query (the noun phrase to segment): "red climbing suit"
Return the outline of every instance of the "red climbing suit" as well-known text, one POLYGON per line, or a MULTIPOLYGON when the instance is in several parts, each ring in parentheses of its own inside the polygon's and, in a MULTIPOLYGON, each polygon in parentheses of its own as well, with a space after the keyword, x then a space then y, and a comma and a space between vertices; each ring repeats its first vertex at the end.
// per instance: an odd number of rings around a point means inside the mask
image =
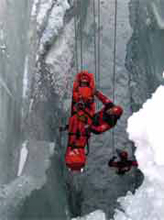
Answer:
POLYGON ((104 106, 100 111, 96 113, 92 124, 90 127, 90 129, 93 133, 98 134, 102 133, 110 129, 115 125, 118 118, 122 115, 123 109, 119 106, 115 106, 111 100, 105 96, 102 92, 98 91, 96 91, 96 97, 102 102, 104 106), (111 116, 106 115, 105 113, 109 108, 113 108, 113 113, 112 113, 114 117, 112 119, 111 116))
POLYGON ((76 76, 75 80, 73 84, 73 89, 72 104, 72 108, 71 115, 73 115, 77 110, 76 106, 75 105, 80 102, 84 102, 83 103, 85 106, 85 111, 89 113, 91 117, 92 116, 93 116, 95 112, 94 94, 95 87, 95 83, 94 76, 92 73, 88 73, 87 71, 83 71, 79 73, 76 76), (87 82, 87 86, 81 86, 82 81, 86 81, 87 82))
POLYGON ((90 133, 86 131, 85 126, 87 125, 91 125, 92 123, 93 116, 95 112, 94 93, 95 86, 94 79, 94 75, 85 71, 82 72, 77 74, 73 86, 73 93, 72 102, 71 117, 69 118, 68 137, 68 143, 66 152, 65 157, 66 166, 72 170, 80 170, 85 166, 86 160, 86 152, 85 147, 88 143, 88 140, 90 136, 90 133), (86 83, 83 86, 82 81, 86 83))

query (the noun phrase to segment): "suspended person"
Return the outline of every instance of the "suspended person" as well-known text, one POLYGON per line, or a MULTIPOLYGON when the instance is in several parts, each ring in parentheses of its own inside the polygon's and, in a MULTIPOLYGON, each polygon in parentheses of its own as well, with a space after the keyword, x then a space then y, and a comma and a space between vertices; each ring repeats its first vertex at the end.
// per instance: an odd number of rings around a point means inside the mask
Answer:
POLYGON ((71 108, 71 117, 69 117, 69 122, 67 126, 63 128, 61 126, 60 131, 68 129, 68 142, 65 157, 65 162, 68 168, 72 171, 80 171, 85 166, 86 160, 86 151, 85 147, 88 146, 88 141, 90 137, 90 132, 85 129, 86 124, 87 125, 91 125, 92 124, 93 116, 95 113, 94 90, 95 90, 94 75, 90 73, 87 72, 89 71, 82 71, 76 75, 73 85, 72 105, 71 108))
POLYGON ((83 72, 78 73, 75 80, 73 84, 73 89, 72 104, 71 115, 78 112, 77 111, 76 105, 79 104, 83 105, 83 107, 87 113, 91 116, 93 116, 95 112, 94 94, 95 84, 94 79, 94 75, 85 70, 81 71, 83 72))
MULTIPOLYGON (((86 70, 84 70, 77 74, 76 79, 74 82, 73 87, 72 103, 71 110, 71 116, 75 115, 73 114, 79 115, 79 112, 82 112, 83 117, 84 115, 91 120, 93 119, 93 116, 95 112, 94 92, 95 85, 93 75, 86 70)), ((59 129, 60 131, 64 131, 68 130, 69 126, 68 124, 64 127, 60 127, 59 129)))
POLYGON ((117 151, 118 155, 118 158, 117 156, 113 156, 108 163, 108 166, 111 167, 115 167, 117 169, 116 172, 119 175, 123 175, 127 172, 131 170, 132 167, 137 167, 138 165, 137 161, 135 160, 129 160, 128 157, 128 152, 126 151, 120 151, 119 154, 117 151))
POLYGON ((123 112, 123 108, 120 106, 115 105, 112 101, 101 92, 97 90, 95 92, 95 96, 102 102, 104 106, 103 107, 100 111, 94 114, 92 123, 90 126, 86 126, 86 129, 90 132, 94 133, 95 134, 100 134, 114 127, 121 116, 123 112))

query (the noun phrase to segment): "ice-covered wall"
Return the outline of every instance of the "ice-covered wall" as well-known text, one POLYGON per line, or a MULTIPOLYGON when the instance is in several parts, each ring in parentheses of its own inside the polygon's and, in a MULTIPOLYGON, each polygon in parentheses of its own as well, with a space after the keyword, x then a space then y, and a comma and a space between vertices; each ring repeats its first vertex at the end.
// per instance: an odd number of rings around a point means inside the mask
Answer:
POLYGON ((162 0, 159 1, 155 0, 151 1, 145 0, 131 0, 129 4, 130 16, 130 23, 133 30, 133 33, 128 45, 127 49, 127 53, 126 66, 130 73, 130 84, 131 106, 133 111, 138 110, 143 102, 148 98, 149 98, 151 93, 154 92, 157 87, 162 81, 162 74, 164 67, 163 57, 164 55, 164 48, 163 39, 164 35, 163 28, 163 16, 162 12, 163 10, 164 4, 162 0))
POLYGON ((159 219, 163 219, 163 208, 162 210, 163 202, 163 160, 161 156, 163 147, 159 147, 163 145, 161 129, 163 105, 163 87, 156 88, 164 82, 162 76, 164 65, 163 59, 164 53, 164 45, 163 41, 164 37, 163 26, 163 15, 162 13, 164 5, 164 1, 160 0, 160 1, 155 0, 151 1, 146 0, 142 1, 136 0, 131 0, 129 5, 130 13, 130 22, 133 29, 133 33, 127 48, 127 59, 126 66, 130 73, 130 83, 131 105, 133 111, 140 110, 129 119, 128 130, 130 139, 134 141, 137 148, 136 155, 141 169, 145 176, 144 182, 134 195, 129 192, 126 196, 118 199, 122 207, 116 211, 114 219, 159 219), (151 95, 156 89, 156 91, 152 98, 145 103, 146 99, 151 97, 151 95), (156 109, 157 106, 162 111, 157 114, 156 109))
POLYGON ((11 1, 1 0, 0 3, 0 183, 6 183, 10 181, 16 175, 17 169, 16 171, 18 156, 18 152, 20 141, 21 113, 21 109, 23 86, 23 80, 25 57, 27 50, 27 31, 28 27, 29 15, 30 1, 11 1))
POLYGON ((164 116, 163 118, 164 104, 163 98, 164 94, 164 86, 160 86, 155 92, 150 99, 147 100, 139 111, 135 113, 129 118, 128 123, 127 131, 129 135, 130 140, 134 141, 135 145, 137 149, 135 154, 139 164, 139 168, 141 169, 144 174, 144 180, 142 185, 136 191, 134 195, 128 192, 126 196, 118 199, 121 205, 121 208, 116 210, 114 217, 115 220, 124 220, 128 219, 137 220, 145 220, 147 219, 152 220, 157 219, 162 220, 164 217, 163 204, 164 206, 164 189, 163 185, 164 181, 163 175, 164 171, 163 144, 163 129, 161 129, 163 126, 164 116), (159 109, 158 115, 156 115, 156 108, 157 104, 159 109))
MULTIPOLYGON (((70 99, 70 90, 72 77, 76 71, 75 67, 74 38, 74 23, 73 19, 74 13, 78 15, 78 20, 81 12, 83 15, 83 26, 82 30, 83 50, 83 66, 91 72, 95 72, 94 49, 94 30, 93 1, 83 0, 83 6, 80 11, 80 0, 77 8, 74 12, 73 4, 77 1, 47 1, 41 0, 36 2, 33 13, 38 24, 37 29, 37 46, 38 52, 35 58, 36 66, 34 73, 31 99, 33 104, 29 116, 30 131, 31 136, 40 139, 53 140, 57 132, 57 129, 60 122, 59 118, 69 117, 64 110, 64 101, 70 99)), ((126 129, 127 123, 127 119, 133 111, 136 111, 155 89, 161 80, 161 72, 163 68, 163 32, 162 1, 134 0, 118 1, 117 25, 116 70, 116 82, 115 99, 116 103, 122 105, 124 109, 124 113, 115 130, 115 147, 128 149, 131 156, 131 145, 127 138, 126 129)), ((120 206, 117 202, 117 198, 126 194, 128 190, 134 191, 142 179, 135 170, 122 177, 117 176, 114 171, 109 169, 107 164, 112 152, 111 132, 107 132, 97 137, 93 136, 91 143, 91 152, 88 158, 86 169, 83 174, 72 176, 68 181, 67 185, 69 193, 70 210, 73 216, 84 215, 98 209, 102 209, 110 218, 114 212, 114 208, 120 206)), ((114 16, 115 1, 101 0, 101 24, 99 29, 96 29, 96 33, 100 32, 100 66, 101 77, 100 82, 103 92, 112 98, 113 78, 113 70, 114 16)), ((34 200, 35 192, 25 204, 22 216, 26 216, 26 210, 30 210, 30 202, 34 200)), ((80 44, 81 38, 79 25, 78 34, 78 51, 80 48, 80 44)), ((80 62, 80 52, 78 52, 78 59, 80 62)), ((98 18, 96 15, 96 22, 98 18)))
MULTIPOLYGON (((0 139, 3 144, 0 144, 0 182, 6 185, 0 186, 0 219, 4 220, 21 219, 29 219, 33 218, 37 219, 44 218, 68 219, 68 213, 65 187, 63 179, 63 163, 61 163, 61 153, 58 144, 50 143, 50 139, 46 142, 41 135, 42 142, 37 140, 35 134, 31 135, 34 130, 39 133, 39 129, 47 130, 45 121, 40 126, 36 123, 37 119, 41 120, 45 113, 43 105, 36 108, 39 113, 39 117, 34 117, 34 122, 32 125, 31 112, 34 112, 34 104, 40 101, 39 91, 37 98, 33 95, 37 89, 32 90, 37 86, 37 72, 40 62, 40 56, 44 55, 40 51, 40 39, 44 31, 45 25, 42 30, 37 29, 36 22, 37 15, 41 16, 46 6, 46 1, 12 1, 0 1, 0 29, 0 95, 1 133, 0 139), (19 142, 24 142, 21 146, 19 142), (39 62, 37 59, 39 56, 39 62)), ((50 18, 51 14, 49 10, 53 8, 53 20, 59 19, 57 23, 50 22, 51 31, 55 29, 60 32, 63 26, 63 20, 65 12, 69 5, 66 1, 48 1, 48 11, 46 17, 50 18)), ((54 112, 57 118, 58 112, 58 108, 52 108, 55 106, 47 105, 47 112, 52 112, 54 118, 54 112)), ((58 107, 58 100, 57 98, 52 100, 58 107)), ((55 32, 56 36, 59 32, 55 32)), ((49 38, 53 38, 51 34, 49 38)), ((53 135, 53 142, 55 138, 53 135)))
POLYGON ((36 20, 37 29, 36 32, 37 37, 36 42, 37 46, 36 50, 35 63, 36 68, 33 75, 31 93, 30 99, 32 100, 31 110, 29 113, 29 117, 28 121, 29 125, 29 132, 31 136, 41 140, 45 139, 53 141, 56 132, 60 122, 59 121, 59 111, 62 119, 63 105, 63 99, 67 97, 70 91, 70 83, 69 83, 71 76, 71 68, 73 60, 74 37, 73 26, 73 20, 67 18, 67 11, 71 7, 67 0, 61 1, 60 0, 56 1, 46 1, 43 0, 35 2, 35 7, 33 7, 32 17, 36 20))

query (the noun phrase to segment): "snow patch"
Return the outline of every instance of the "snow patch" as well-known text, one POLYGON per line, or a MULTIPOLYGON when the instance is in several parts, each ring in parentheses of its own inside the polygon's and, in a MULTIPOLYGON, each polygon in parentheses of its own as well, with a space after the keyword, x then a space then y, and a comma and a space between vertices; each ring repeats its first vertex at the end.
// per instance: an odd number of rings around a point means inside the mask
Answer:
POLYGON ((36 16, 37 12, 37 8, 39 1, 40 0, 34 0, 33 7, 32 5, 31 15, 32 17, 36 16))
POLYGON ((37 17, 37 21, 38 27, 39 29, 42 25, 44 20, 45 20, 47 16, 47 12, 51 9, 54 1, 52 0, 41 0, 39 10, 37 17))
POLYGON ((52 155, 53 155, 55 150, 56 144, 56 142, 50 142, 49 145, 49 154, 52 155))
POLYGON ((0 87, 4 89, 8 95, 12 98, 14 98, 12 94, 12 93, 4 80, 0 77, 0 87))
POLYGON ((21 176, 22 172, 26 162, 28 154, 28 150, 27 147, 28 141, 26 140, 22 145, 22 149, 20 151, 20 155, 19 164, 17 176, 21 176))
POLYGON ((43 33, 42 37, 40 41, 40 48, 39 50, 41 54, 44 52, 44 45, 47 43, 49 43, 54 40, 54 37, 58 35, 61 29, 63 28, 64 24, 64 17, 66 10, 68 10, 70 7, 67 0, 60 0, 56 1, 53 7, 52 6, 52 0, 49 0, 49 2, 48 4, 46 0, 41 7, 40 11, 38 15, 37 20, 37 21, 40 26, 45 17, 48 10, 50 10, 50 8, 52 8, 51 10, 49 15, 47 24, 43 33))
POLYGON ((164 19, 162 19, 161 15, 159 13, 157 7, 153 1, 151 4, 151 5, 154 15, 155 18, 158 26, 162 31, 164 28, 164 19))
POLYGON ((70 98, 71 96, 70 91, 71 91, 69 82, 72 78, 73 73, 71 67, 72 61, 73 59, 74 41, 73 20, 65 27, 65 29, 63 33, 60 38, 57 39, 56 43, 51 49, 47 56, 46 60, 46 64, 50 67, 50 71, 52 75, 52 84, 54 88, 56 93, 59 94, 61 100, 63 103, 63 97, 66 92, 70 98))
POLYGON ((34 102, 34 99, 30 99, 29 109, 29 113, 31 113, 34 102))
POLYGON ((106 220, 106 218, 105 213, 101 210, 97 210, 93 212, 88 215, 87 215, 83 217, 79 217, 71 219, 73 220, 106 220))
POLYGON ((26 96, 28 85, 28 56, 26 56, 25 59, 24 70, 23 85, 23 98, 27 97, 26 96))
MULTIPOLYGON (((128 127, 127 132, 128 130, 130 140, 136 141, 135 142, 135 146, 136 144, 138 151, 137 149, 136 156, 138 161, 141 168, 143 172, 150 164, 150 166, 154 166, 154 162, 157 166, 160 165, 164 165, 164 156, 163 158, 164 150, 163 144, 164 138, 163 126, 164 120, 164 87, 160 86, 153 95, 151 100, 150 98, 146 103, 145 102, 142 109, 138 112, 134 114, 133 113, 133 117, 130 117, 128 121, 128 127)), ((146 175, 146 171, 144 174, 146 175)))

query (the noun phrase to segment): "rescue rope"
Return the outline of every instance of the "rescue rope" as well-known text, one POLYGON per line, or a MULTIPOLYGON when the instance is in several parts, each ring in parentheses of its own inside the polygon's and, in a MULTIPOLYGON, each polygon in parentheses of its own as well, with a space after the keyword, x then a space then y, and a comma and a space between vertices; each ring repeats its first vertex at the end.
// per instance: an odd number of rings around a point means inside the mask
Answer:
POLYGON ((83 70, 83 29, 82 31, 83 27, 82 20, 83 15, 82 11, 83 13, 83 5, 81 0, 80 2, 80 44, 81 52, 80 50, 81 62, 81 70, 83 70))
MULTIPOLYGON (((115 101, 115 83, 116 67, 116 46, 117 30, 117 0, 115 0, 115 12, 114 27, 114 46, 113 61, 113 104, 115 101)), ((115 151, 115 147, 114 132, 114 127, 112 130, 112 145, 113 155, 115 151)))
POLYGON ((78 37, 77 32, 78 34, 77 29, 78 31, 77 26, 77 20, 78 22, 77 13, 77 1, 75 1, 74 12, 74 23, 75 37, 75 61, 76 65, 75 63, 76 67, 76 70, 77 74, 79 70, 78 63, 78 37))
POLYGON ((97 28, 96 19, 96 13, 95 0, 93 0, 93 14, 94 22, 93 20, 94 28, 94 59, 95 73, 95 79, 97 83, 97 62, 96 64, 97 55, 96 40, 96 32, 97 28))
MULTIPOLYGON (((96 3, 95 5, 95 0, 93 0, 93 9, 94 25, 94 57, 95 73, 95 79, 97 87, 100 88, 100 11, 101 13, 100 8, 100 0, 97 0, 98 6, 96 3), (97 16, 98 18, 96 23, 96 7, 97 9, 97 16)), ((100 104, 97 100, 97 105, 99 109, 100 104)))
MULTIPOLYGON (((101 14, 100 7, 100 0, 98 0, 98 74, 97 83, 99 89, 100 87, 100 12, 101 14)), ((98 102, 98 108, 100 108, 100 102, 98 102)))
POLYGON ((101 11, 100 10, 100 0, 98 0, 98 87, 100 87, 100 17, 101 19, 100 15, 101 11))

